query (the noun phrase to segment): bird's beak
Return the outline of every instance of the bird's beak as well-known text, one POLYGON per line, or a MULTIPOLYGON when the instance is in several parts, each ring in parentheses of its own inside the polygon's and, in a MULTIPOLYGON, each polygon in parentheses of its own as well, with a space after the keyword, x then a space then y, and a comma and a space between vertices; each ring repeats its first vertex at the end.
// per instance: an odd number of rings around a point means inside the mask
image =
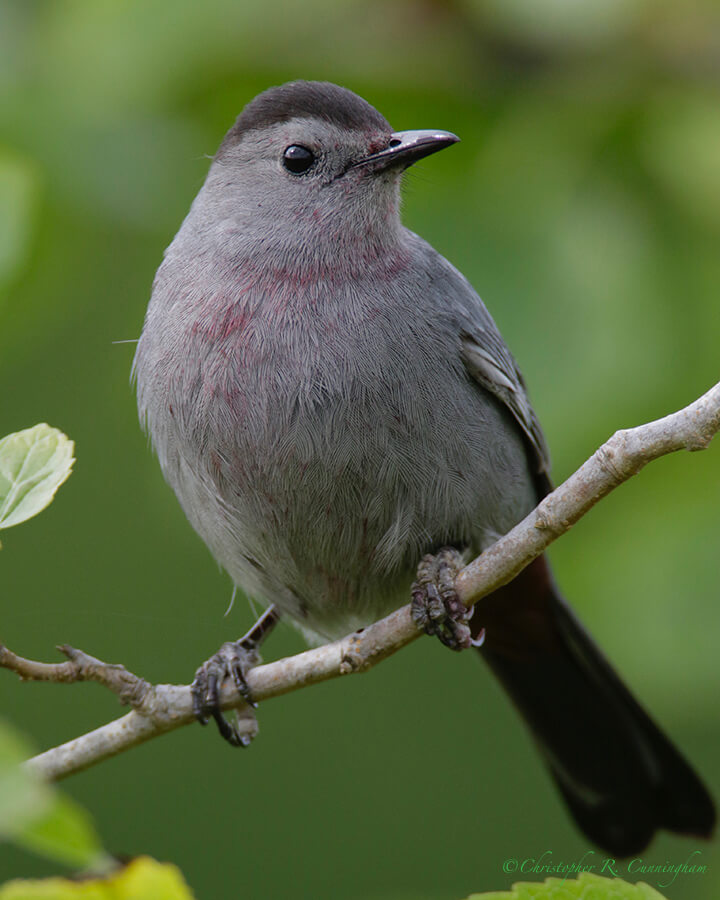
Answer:
POLYGON ((351 168, 363 166, 371 167, 376 171, 398 166, 406 168, 420 159, 443 149, 461 140, 454 134, 446 131, 422 130, 393 133, 387 148, 354 163, 351 168))

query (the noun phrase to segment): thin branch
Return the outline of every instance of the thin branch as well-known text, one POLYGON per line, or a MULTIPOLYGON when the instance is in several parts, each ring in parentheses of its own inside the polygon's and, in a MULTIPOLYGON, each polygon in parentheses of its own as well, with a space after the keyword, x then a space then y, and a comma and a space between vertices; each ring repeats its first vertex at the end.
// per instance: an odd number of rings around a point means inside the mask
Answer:
MULTIPOLYGON (((189 685, 152 685, 118 664, 106 664, 73 648, 60 648, 75 662, 56 664, 37 663, 17 656, 0 644, 0 665, 15 671, 22 679, 62 682, 94 680, 104 684, 124 702, 134 707, 132 712, 97 729, 38 755, 27 762, 28 767, 51 781, 59 780, 160 735, 195 721, 189 685)), ((253 700, 262 701, 342 675, 365 671, 420 636, 407 606, 368 627, 341 640, 251 669, 246 676, 253 700)), ((237 709, 239 714, 238 729, 242 735, 253 738, 258 729, 253 711, 227 680, 220 691, 222 709, 237 709)))
POLYGON ((118 696, 122 703, 137 707, 152 686, 147 682, 127 671, 122 665, 106 663, 68 645, 60 645, 56 648, 69 658, 67 662, 56 664, 50 664, 33 661, 16 655, 5 646, 0 644, 0 667, 8 668, 20 676, 21 680, 44 681, 59 683, 73 683, 83 681, 95 681, 105 686, 118 696))
POLYGON ((458 576, 455 586, 461 599, 469 606, 492 591, 509 582, 556 539, 567 531, 600 500, 655 459, 679 450, 697 451, 708 447, 713 437, 720 429, 720 382, 684 409, 658 420, 631 429, 619 430, 607 441, 566 481, 543 499, 536 509, 498 541, 465 567, 458 576))
MULTIPOLYGON (((653 460, 677 450, 704 450, 720 428, 720 383, 685 409, 649 424, 616 432, 570 478, 544 499, 532 513, 465 568, 458 577, 455 588, 468 606, 512 579, 606 495, 653 460)), ((28 760, 27 766, 49 780, 57 780, 84 769, 125 750, 194 721, 189 686, 151 685, 120 666, 108 665, 70 647, 60 647, 70 661, 53 665, 24 660, 0 645, 0 664, 26 679, 61 682, 95 680, 112 690, 122 701, 135 707, 131 713, 78 738, 28 760)), ((261 701, 338 676, 365 671, 420 636, 408 605, 382 620, 339 641, 252 669, 246 678, 253 697, 261 701)), ((257 731, 256 717, 230 684, 224 684, 221 698, 222 708, 239 710, 239 727, 249 738, 257 731)))

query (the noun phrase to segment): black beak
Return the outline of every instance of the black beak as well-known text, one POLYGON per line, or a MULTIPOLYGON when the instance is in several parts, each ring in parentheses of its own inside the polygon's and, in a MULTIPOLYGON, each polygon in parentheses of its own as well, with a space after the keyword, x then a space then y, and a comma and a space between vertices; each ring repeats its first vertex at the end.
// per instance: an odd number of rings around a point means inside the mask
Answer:
POLYGON ((398 166, 405 168, 411 165, 420 159, 452 145, 460 140, 456 135, 449 132, 428 130, 416 130, 396 133, 392 134, 388 147, 353 164, 351 168, 362 166, 370 166, 376 171, 398 166))

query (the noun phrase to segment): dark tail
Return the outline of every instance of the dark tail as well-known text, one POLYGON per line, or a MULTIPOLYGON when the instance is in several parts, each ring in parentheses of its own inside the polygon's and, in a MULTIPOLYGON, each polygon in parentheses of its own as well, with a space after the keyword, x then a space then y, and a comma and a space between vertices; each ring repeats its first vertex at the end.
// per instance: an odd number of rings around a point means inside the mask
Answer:
POLYGON ((629 856, 644 849, 658 829, 709 838, 715 825, 714 803, 698 776, 629 692, 557 590, 543 556, 526 568, 515 580, 476 604, 473 620, 474 632, 484 626, 487 635, 480 653, 509 694, 528 725, 577 824, 594 843, 617 856, 629 856))

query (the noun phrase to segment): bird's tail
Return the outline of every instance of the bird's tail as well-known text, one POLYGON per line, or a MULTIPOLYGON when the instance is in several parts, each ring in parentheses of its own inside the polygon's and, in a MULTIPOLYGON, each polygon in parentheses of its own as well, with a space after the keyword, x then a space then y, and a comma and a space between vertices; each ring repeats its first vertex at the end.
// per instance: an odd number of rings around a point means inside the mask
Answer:
POLYGON ((709 838, 716 822, 713 801, 692 768, 634 698, 558 592, 544 557, 538 558, 512 582, 476 604, 473 620, 474 631, 485 627, 485 642, 479 651, 514 702, 531 731, 577 824, 595 844, 619 856, 629 856, 643 850, 658 829, 709 838))

